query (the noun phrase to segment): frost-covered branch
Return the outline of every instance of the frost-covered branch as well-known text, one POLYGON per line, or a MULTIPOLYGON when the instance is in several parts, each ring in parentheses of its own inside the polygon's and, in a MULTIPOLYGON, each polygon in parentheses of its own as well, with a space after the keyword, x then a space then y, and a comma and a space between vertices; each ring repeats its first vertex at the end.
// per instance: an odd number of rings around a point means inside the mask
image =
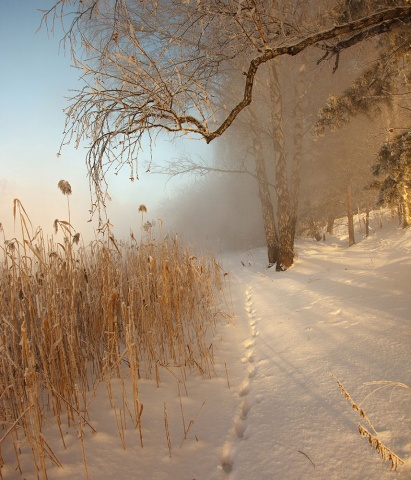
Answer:
POLYGON ((177 136, 192 135, 202 138, 208 143, 224 134, 243 110, 252 102, 256 76, 261 66, 281 56, 295 56, 311 47, 326 49, 331 57, 365 39, 410 22, 411 16, 411 5, 407 4, 383 10, 346 23, 338 23, 330 11, 316 16, 307 8, 308 15, 296 17, 292 11, 278 10, 273 2, 264 0, 228 0, 172 2, 165 0, 58 0, 52 9, 45 12, 44 21, 48 28, 53 28, 53 22, 60 21, 66 27, 64 39, 69 45, 75 66, 81 71, 85 86, 74 94, 67 112, 66 133, 62 145, 73 140, 77 146, 84 140, 89 144, 87 163, 92 185, 97 193, 97 203, 104 201, 101 186, 105 181, 105 173, 112 165, 117 171, 126 165, 131 169, 130 178, 136 178, 138 171, 137 160, 144 141, 151 144, 161 132, 177 136), (217 88, 225 84, 227 70, 233 62, 238 65, 238 82, 242 87, 238 95, 229 106, 222 107, 217 88))

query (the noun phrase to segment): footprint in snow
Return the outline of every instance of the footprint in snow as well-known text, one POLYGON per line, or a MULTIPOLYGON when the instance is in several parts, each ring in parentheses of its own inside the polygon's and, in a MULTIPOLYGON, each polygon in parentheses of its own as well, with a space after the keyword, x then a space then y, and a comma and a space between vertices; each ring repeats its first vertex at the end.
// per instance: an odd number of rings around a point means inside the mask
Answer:
POLYGON ((247 425, 247 421, 243 419, 240 417, 235 420, 234 425, 235 431, 238 438, 241 439, 245 436, 244 435, 247 425))
POLYGON ((241 417, 243 420, 246 419, 251 408, 251 403, 247 400, 249 399, 245 398, 241 408, 241 417))
POLYGON ((247 361, 251 363, 254 362, 254 354, 253 350, 249 349, 246 354, 246 357, 247 361))
POLYGON ((244 380, 240 386, 239 391, 238 393, 240 397, 243 397, 247 395, 250 391, 250 384, 248 378, 245 380, 244 380))
POLYGON ((230 442, 226 442, 222 448, 222 450, 220 456, 221 466, 223 470, 226 474, 228 474, 232 471, 233 467, 233 458, 234 454, 233 447, 230 442))
POLYGON ((257 372, 257 367, 254 365, 253 365, 248 368, 248 378, 254 378, 257 372))

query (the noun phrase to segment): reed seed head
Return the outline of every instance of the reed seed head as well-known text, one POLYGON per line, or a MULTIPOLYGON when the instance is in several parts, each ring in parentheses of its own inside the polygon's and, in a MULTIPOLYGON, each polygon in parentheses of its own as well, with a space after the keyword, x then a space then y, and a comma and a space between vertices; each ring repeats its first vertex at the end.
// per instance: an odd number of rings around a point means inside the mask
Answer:
POLYGON ((72 241, 74 245, 75 244, 78 244, 80 239, 80 233, 76 233, 73 237, 72 241))
POLYGON ((69 182, 65 180, 60 180, 58 183, 58 187, 64 195, 70 195, 72 194, 72 190, 71 186, 69 182))
POLYGON ((6 248, 10 250, 8 251, 14 252, 16 248, 15 245, 15 240, 11 240, 7 241, 6 239, 5 244, 6 248))
POLYGON ((143 204, 141 204, 138 209, 139 212, 146 213, 147 211, 147 207, 143 204))

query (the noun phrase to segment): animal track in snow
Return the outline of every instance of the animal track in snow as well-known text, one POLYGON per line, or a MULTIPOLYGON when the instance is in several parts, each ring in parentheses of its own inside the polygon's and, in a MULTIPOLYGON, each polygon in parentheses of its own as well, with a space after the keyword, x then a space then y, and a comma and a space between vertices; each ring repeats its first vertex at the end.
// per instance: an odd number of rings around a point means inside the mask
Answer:
POLYGON ((241 417, 243 420, 246 419, 251 408, 251 406, 250 402, 246 399, 245 399, 241 407, 241 417))
POLYGON ((254 329, 252 331, 252 337, 257 337, 259 335, 259 331, 258 331, 254 329))
POLYGON ((245 363, 250 362, 250 363, 254 362, 254 357, 253 350, 247 350, 245 355, 242 359, 242 363, 245 363))
POLYGON ((248 378, 247 379, 243 381, 241 385, 240 384, 239 392, 238 392, 240 397, 244 397, 246 395, 250 392, 250 386, 248 378))
POLYGON ((248 367, 248 378, 254 378, 257 372, 257 367, 255 365, 248 367))
POLYGON ((234 423, 235 431, 238 438, 243 439, 246 428, 247 425, 245 420, 240 417, 236 419, 234 423))
POLYGON ((233 465, 233 448, 231 444, 232 443, 226 442, 223 447, 221 453, 220 458, 221 462, 221 466, 223 470, 226 474, 228 474, 232 471, 233 465))
MULTIPOLYGON (((250 286, 246 291, 245 310, 247 313, 250 330, 250 337, 243 342, 244 352, 244 356, 240 359, 243 364, 248 363, 247 374, 245 378, 238 387, 238 395, 242 400, 239 413, 233 418, 233 426, 230 430, 226 441, 222 448, 220 458, 220 467, 226 475, 230 475, 234 468, 235 460, 235 442, 248 440, 245 436, 246 429, 249 421, 248 416, 253 404, 250 395, 252 392, 252 384, 259 368, 255 365, 254 348, 255 338, 260 334, 256 328, 256 324, 261 318, 256 318, 256 310, 252 308, 253 304, 252 297, 252 287, 250 286)), ((261 395, 257 395, 254 403, 259 403, 262 399, 261 395)))

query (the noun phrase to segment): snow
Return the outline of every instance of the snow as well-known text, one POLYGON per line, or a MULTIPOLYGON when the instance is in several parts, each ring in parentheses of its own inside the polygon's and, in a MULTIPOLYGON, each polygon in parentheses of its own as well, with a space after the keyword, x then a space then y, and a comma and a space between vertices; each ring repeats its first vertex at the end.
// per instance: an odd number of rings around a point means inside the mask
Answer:
MULTIPOLYGON (((397 220, 393 218, 380 229, 375 218, 371 236, 363 240, 357 231, 357 244, 349 248, 343 234, 320 242, 310 239, 297 240, 298 259, 290 270, 280 273, 266 267, 265 249, 221 255, 223 268, 227 273, 225 294, 229 308, 211 340, 214 349, 216 378, 204 379, 197 373, 189 375, 185 381, 181 370, 171 366, 161 371, 160 387, 150 380, 141 380, 139 385, 140 399, 144 406, 142 418, 144 448, 140 447, 138 430, 133 427, 120 393, 122 388, 130 389, 127 381, 115 380, 112 385, 118 419, 122 413, 127 423, 123 449, 116 424, 116 415, 110 405, 105 384, 100 384, 94 397, 90 398, 89 421, 96 432, 86 425, 84 429, 84 444, 89 478, 144 479, 215 480, 276 479, 303 480, 411 479, 411 389, 365 383, 387 380, 411 386, 411 264, 411 230, 399 230, 397 220), (394 472, 358 433, 357 422, 370 429, 368 425, 351 406, 339 389, 337 379, 364 410, 378 433, 378 438, 406 462, 394 472), (166 406, 171 455, 168 448, 163 406, 166 406)), ((63 467, 49 466, 48 479, 86 479, 80 441, 72 426, 63 430, 67 449, 63 448, 57 429, 45 423, 44 433, 63 467)), ((15 471, 16 462, 4 443, 1 451, 6 464, 2 471, 4 480, 15 478, 35 479, 28 450, 22 445, 21 460, 23 475, 15 471)))

